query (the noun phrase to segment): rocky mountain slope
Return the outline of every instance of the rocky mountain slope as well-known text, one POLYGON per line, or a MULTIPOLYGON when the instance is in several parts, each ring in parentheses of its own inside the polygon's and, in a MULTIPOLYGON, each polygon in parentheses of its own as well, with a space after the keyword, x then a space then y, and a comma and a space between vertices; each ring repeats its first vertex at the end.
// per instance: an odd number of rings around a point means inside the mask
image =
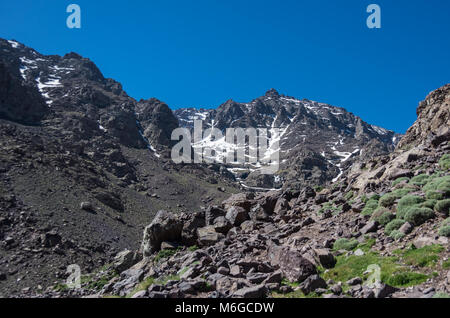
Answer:
POLYGON ((219 202, 238 190, 233 181, 221 176, 219 168, 195 165, 175 166, 169 158, 170 130, 179 124, 167 105, 155 99, 136 101, 124 92, 120 84, 111 79, 105 78, 93 62, 74 53, 63 56, 45 56, 17 42, 0 40, 0 174, 0 296, 18 293, 24 288, 46 288, 64 274, 67 266, 76 262, 87 272, 111 260, 112 255, 125 248, 138 248, 143 229, 160 209, 184 211, 196 210, 210 202, 219 202))
POLYGON ((310 101, 281 96, 273 90, 246 105, 229 101, 214 111, 180 110, 173 114, 167 105, 156 99, 136 101, 125 93, 118 82, 105 78, 93 62, 74 53, 63 56, 45 56, 17 42, 0 40, 0 218, 0 296, 35 297, 145 297, 160 298, 187 297, 430 297, 448 296, 450 283, 449 270, 450 147, 448 135, 450 84, 430 94, 418 109, 418 120, 391 153, 399 135, 368 124, 342 109, 310 101), (197 116, 213 127, 280 127, 283 133, 279 138, 284 165, 278 177, 266 180, 250 169, 237 177, 249 187, 280 187, 280 191, 248 192, 239 188, 225 165, 174 164, 170 159, 170 132, 180 124, 188 128, 197 116), (78 264, 81 268, 81 289, 71 289, 66 285, 67 265, 78 264))
MULTIPOLYGON (((276 90, 272 89, 263 96, 248 103, 240 103, 230 100, 221 105, 216 109, 179 109, 174 112, 179 121, 181 126, 192 129, 194 120, 202 120, 204 129, 214 127, 220 129, 225 137, 226 128, 268 128, 271 142, 277 139, 280 148, 272 149, 280 152, 280 170, 273 176, 261 175, 259 167, 251 164, 241 165, 228 165, 227 168, 245 185, 250 187, 275 188, 287 187, 298 189, 305 184, 312 185, 323 184, 337 179, 354 161, 392 152, 400 138, 400 135, 376 126, 368 124, 358 117, 341 108, 305 99, 301 100, 288 96, 280 95, 276 90), (280 128, 280 133, 275 133, 274 128, 280 128)), ((209 142, 199 142, 192 146, 199 152, 202 145, 217 149, 225 144, 225 149, 231 149, 231 145, 220 140, 209 142)), ((219 149, 214 159, 222 161, 219 149)))
MULTIPOLYGON (((365 165, 357 164, 329 188, 321 189, 306 187, 299 191, 291 189, 261 193, 241 193, 232 196, 220 204, 195 213, 178 215, 162 210, 144 231, 142 245, 139 251, 123 251, 107 269, 103 269, 86 277, 88 281, 81 290, 48 291, 47 295, 85 295, 131 297, 137 298, 222 297, 244 298, 287 297, 365 298, 406 297, 423 298, 450 297, 450 214, 450 139, 445 129, 440 127, 419 139, 410 137, 416 132, 412 128, 400 143, 404 145, 413 139, 416 146, 406 151, 399 148, 391 155, 371 158, 365 165)), ((419 108, 419 119, 433 107, 444 122, 448 126, 450 85, 446 85, 428 96, 419 108), (442 96, 437 103, 434 99, 436 95, 442 96)))

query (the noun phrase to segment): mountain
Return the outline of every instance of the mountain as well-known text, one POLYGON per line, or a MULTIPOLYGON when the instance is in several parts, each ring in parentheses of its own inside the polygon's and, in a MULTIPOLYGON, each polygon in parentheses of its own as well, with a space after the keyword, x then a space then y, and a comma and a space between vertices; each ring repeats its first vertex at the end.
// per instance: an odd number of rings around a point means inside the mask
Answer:
MULTIPOLYGON (((93 297, 120 296, 161 298, 184 297, 429 297, 449 294, 449 176, 450 160, 449 115, 450 85, 446 85, 428 95, 418 108, 418 119, 404 136, 368 124, 342 108, 281 95, 274 90, 248 103, 226 102, 215 110, 185 109, 172 112, 167 104, 155 98, 137 101, 128 95, 119 83, 105 77, 92 61, 75 53, 58 56, 43 55, 18 42, 0 39, 0 238, 0 297, 93 297), (172 130, 181 127, 191 128, 195 118, 203 119, 205 127, 216 127, 223 131, 229 127, 261 127, 268 128, 272 146, 279 143, 281 166, 277 175, 259 175, 258 166, 215 164, 176 164, 170 159, 172 130), (83 277, 81 288, 73 289, 66 285, 67 266, 79 264, 83 277), (373 286, 367 284, 369 265, 378 265, 382 279, 373 286)), ((216 147, 218 142, 206 138, 200 143, 216 147)), ((200 144, 193 143, 191 147, 198 151, 200 144)))
POLYGON ((109 262, 119 250, 138 247, 143 227, 151 221, 158 210, 167 209, 180 212, 198 210, 209 202, 220 202, 230 194, 238 191, 234 181, 222 176, 218 168, 195 165, 175 165, 170 159, 170 135, 173 128, 178 127, 178 122, 167 105, 155 99, 137 101, 127 95, 118 82, 105 77, 92 61, 75 53, 46 56, 18 42, 0 39, 0 190, 0 278, 0 296, 20 293, 23 288, 41 286, 45 288, 64 275, 66 267, 71 264, 79 264, 85 272, 109 262))
MULTIPOLYGON (((282 191, 250 192, 235 194, 218 205, 213 205, 200 212, 179 215, 160 210, 152 223, 145 228, 140 251, 125 251, 117 257, 110 270, 89 276, 98 283, 113 275, 119 275, 97 289, 86 284, 83 291, 98 297, 108 296, 142 298, 303 298, 448 298, 450 294, 450 275, 449 271, 450 247, 450 137, 448 133, 450 108, 450 85, 445 85, 428 96, 418 109, 418 119, 402 139, 394 152, 356 162, 335 182, 320 190, 305 186, 300 191, 290 188, 282 191), (133 253, 142 256, 142 260, 132 260, 133 253)), ((47 296, 58 296, 71 294, 49 291, 47 296)), ((192 116, 197 116, 194 110, 189 110, 192 116)))
MULTIPOLYGON (((237 166, 228 165, 228 169, 247 187, 278 188, 282 186, 298 189, 305 185, 318 185, 338 179, 345 169, 357 160, 392 152, 402 136, 392 131, 368 124, 358 117, 342 108, 304 99, 300 100, 292 97, 281 95, 275 90, 271 89, 263 96, 255 99, 248 103, 240 103, 230 100, 221 105, 216 109, 198 109, 190 108, 174 110, 174 113, 182 127, 193 129, 194 120, 202 120, 205 128, 215 127, 221 130, 224 136, 226 128, 258 128, 262 127, 269 128, 271 142, 277 141, 279 146, 280 166, 279 172, 270 177, 260 174, 257 166, 252 164, 237 166), (280 133, 276 134, 272 132, 273 128, 280 128, 280 133)), ((199 145, 193 144, 194 149, 200 151, 200 145, 218 149, 223 146, 222 141, 214 141, 206 143, 202 141, 199 145)), ((216 151, 216 160, 221 161, 220 151, 216 151)), ((225 149, 232 149, 232 145, 225 143, 225 149)))

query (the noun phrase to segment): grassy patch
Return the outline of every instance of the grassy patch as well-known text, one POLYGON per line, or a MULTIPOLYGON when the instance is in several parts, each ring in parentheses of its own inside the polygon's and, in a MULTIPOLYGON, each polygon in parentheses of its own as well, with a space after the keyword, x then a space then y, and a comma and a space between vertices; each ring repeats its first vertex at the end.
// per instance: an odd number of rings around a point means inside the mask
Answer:
POLYGON ((318 212, 318 214, 321 214, 328 210, 332 211, 333 214, 338 214, 342 212, 342 206, 337 207, 334 203, 330 202, 326 202, 328 203, 324 203, 321 208, 318 212))
POLYGON ((436 293, 433 297, 434 298, 450 298, 450 295, 446 293, 442 292, 440 292, 436 293))
POLYGON ((395 217, 391 212, 384 209, 379 211, 376 210, 372 218, 376 221, 382 226, 384 227, 385 226, 392 221, 395 217))
POLYGON ((444 261, 442 265, 442 268, 445 269, 450 269, 450 259, 449 259, 445 261, 444 261))
POLYGON ((405 264, 410 265, 421 267, 431 267, 435 266, 439 259, 439 255, 444 251, 444 247, 440 245, 433 245, 431 246, 426 246, 422 248, 418 249, 412 247, 405 251, 401 254, 405 264))
POLYGON ((405 287, 419 284, 425 281, 429 276, 419 273, 413 273, 403 266, 398 264, 398 259, 395 257, 382 257, 378 254, 374 252, 369 252, 362 256, 357 256, 353 255, 349 256, 342 255, 337 258, 337 263, 335 267, 327 272, 323 275, 325 279, 332 279, 335 281, 345 282, 354 277, 361 277, 367 280, 368 276, 365 273, 370 265, 377 264, 381 270, 381 281, 395 287, 405 287))
POLYGON ((439 162, 439 166, 444 170, 449 170, 450 168, 450 154, 445 154, 440 158, 439 162))
POLYGON ((156 263, 158 263, 160 260, 172 257, 173 256, 179 251, 182 249, 180 248, 176 248, 178 249, 168 249, 159 251, 157 255, 155 256, 154 261, 156 263))
POLYGON ((333 249, 336 250, 345 250, 350 251, 356 248, 358 245, 359 244, 357 240, 355 239, 351 239, 351 240, 344 238, 338 238, 340 239, 336 240, 333 246, 333 249))

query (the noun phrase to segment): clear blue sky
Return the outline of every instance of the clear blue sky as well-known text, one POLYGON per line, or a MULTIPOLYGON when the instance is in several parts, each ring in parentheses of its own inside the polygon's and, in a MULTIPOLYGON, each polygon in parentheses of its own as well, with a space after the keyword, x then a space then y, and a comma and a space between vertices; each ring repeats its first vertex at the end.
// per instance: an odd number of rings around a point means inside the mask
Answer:
POLYGON ((11 1, 1 0, 0 5, 0 37, 19 40, 45 54, 63 54, 72 50, 92 59, 106 76, 120 81, 129 95, 137 99, 156 97, 166 102, 173 108, 188 107, 216 107, 228 99, 248 101, 259 96, 272 87, 287 95, 320 101, 344 107, 370 123, 403 132, 415 121, 417 104, 431 91, 450 82, 450 0, 344 0, 169 0, 122 1, 83 0, 11 1), (66 27, 66 6, 71 3, 80 4, 82 11, 82 29, 72 31, 66 27), (371 3, 380 4, 382 11, 382 29, 372 31, 366 27, 366 6, 371 3))

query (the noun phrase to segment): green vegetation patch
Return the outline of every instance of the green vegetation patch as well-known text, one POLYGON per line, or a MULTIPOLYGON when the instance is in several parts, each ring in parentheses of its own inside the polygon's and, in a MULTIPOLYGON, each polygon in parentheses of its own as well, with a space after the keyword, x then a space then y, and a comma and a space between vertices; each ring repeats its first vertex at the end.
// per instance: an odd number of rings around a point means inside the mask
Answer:
POLYGON ((443 192, 446 197, 450 196, 450 175, 439 177, 437 176, 432 178, 423 188, 425 192, 433 190, 435 191, 439 191, 443 192))
POLYGON ((444 192, 437 190, 430 190, 426 192, 426 198, 429 200, 442 200, 446 197, 445 196, 444 192))
POLYGON ((407 223, 403 220, 399 219, 395 219, 388 223, 385 228, 385 233, 386 235, 390 235, 394 230, 398 230, 404 223, 407 223))
POLYGON ((397 241, 403 238, 404 236, 405 238, 405 234, 401 232, 398 230, 394 230, 390 232, 389 237, 390 237, 395 240, 397 241))
POLYGON ((419 196, 411 195, 407 195, 400 199, 398 203, 397 212, 397 218, 403 219, 410 208, 425 201, 425 199, 419 196))
POLYGON ((323 274, 324 279, 332 279, 335 281, 345 282, 354 277, 360 277, 367 279, 369 275, 365 274, 370 265, 376 265, 380 267, 381 271, 381 281, 395 287, 406 287, 416 285, 422 283, 428 279, 428 276, 420 273, 415 273, 410 271, 404 266, 398 264, 398 259, 395 257, 383 257, 374 252, 369 252, 361 256, 352 255, 348 257, 344 255, 338 256, 336 266, 323 274))
POLYGON ((446 218, 448 219, 444 220, 439 229, 438 234, 441 236, 450 237, 450 218, 446 218))
POLYGON ((440 158, 439 162, 439 166, 444 170, 449 170, 450 168, 450 154, 445 154, 440 158))
POLYGON ((437 201, 434 207, 435 211, 442 213, 447 216, 449 216, 450 214, 450 199, 447 199, 443 200, 437 201))
POLYGON ((406 213, 404 217, 405 221, 409 222, 416 226, 418 226, 422 224, 428 220, 434 217, 435 215, 432 209, 424 207, 418 207, 412 206, 414 207, 409 208, 406 213))
POLYGON ((429 181, 430 177, 430 176, 425 174, 421 174, 414 177, 410 180, 410 184, 419 185, 417 186, 422 186, 426 184, 429 181))
POLYGON ((406 183, 408 183, 410 179, 411 178, 406 177, 403 177, 395 179, 392 183, 392 187, 394 187, 399 184, 406 181, 406 183))
POLYGON ((355 239, 351 239, 351 240, 344 238, 338 238, 340 239, 336 240, 333 246, 333 249, 336 250, 345 250, 350 251, 356 248, 358 245, 359 244, 357 240, 355 239))
POLYGON ((366 204, 364 208, 361 213, 363 215, 367 216, 371 216, 373 213, 378 207, 378 201, 373 199, 370 199, 366 204))
POLYGON ((395 217, 393 213, 389 211, 383 210, 382 210, 379 212, 375 211, 374 215, 377 214, 373 219, 379 223, 383 227, 390 223, 395 217))
POLYGON ((433 267, 437 264, 438 260, 439 262, 440 254, 446 249, 440 245, 435 244, 431 246, 427 246, 417 249, 412 246, 401 254, 405 264, 410 265, 421 267, 433 267))
POLYGON ((170 249, 160 250, 154 259, 154 262, 157 263, 163 259, 169 258, 173 256, 183 248, 178 248, 176 249, 170 249))

